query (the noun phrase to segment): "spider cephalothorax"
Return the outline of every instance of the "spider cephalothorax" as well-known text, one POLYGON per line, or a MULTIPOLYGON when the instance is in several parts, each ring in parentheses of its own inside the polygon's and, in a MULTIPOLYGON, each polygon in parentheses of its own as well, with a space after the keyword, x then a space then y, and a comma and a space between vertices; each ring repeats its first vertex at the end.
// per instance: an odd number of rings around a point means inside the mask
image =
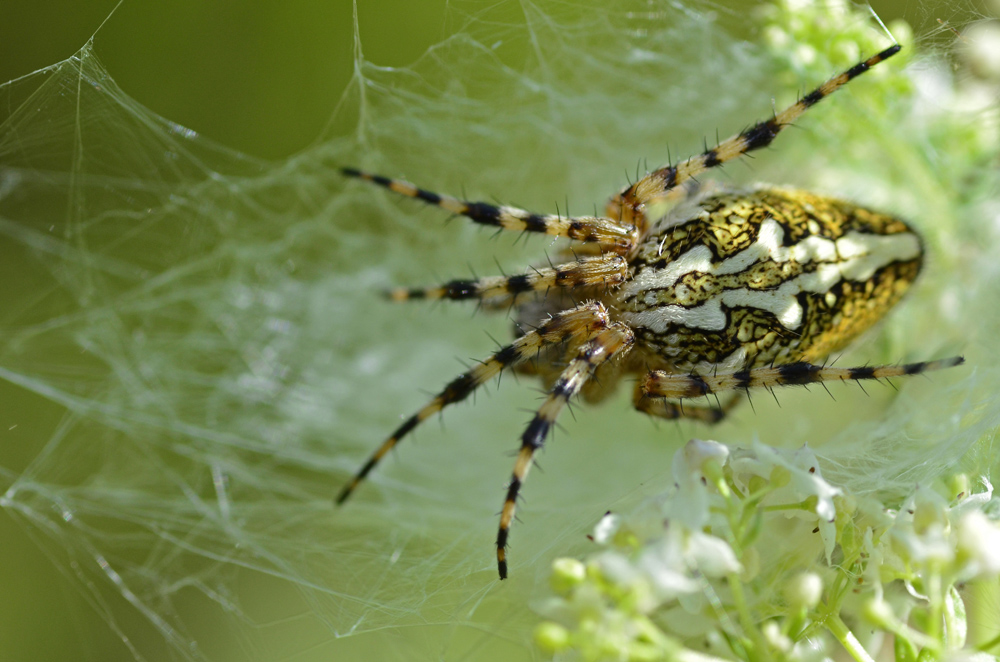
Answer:
POLYGON ((392 299, 469 299, 516 307, 518 339, 456 378, 385 440, 337 497, 343 503, 381 458, 418 424, 450 404, 458 402, 507 368, 539 375, 549 392, 524 432, 502 510, 496 543, 499 578, 507 577, 506 545, 519 491, 537 452, 564 405, 577 393, 596 401, 611 393, 623 375, 639 376, 634 393, 635 408, 652 416, 719 421, 741 392, 751 388, 902 376, 958 365, 961 357, 895 366, 832 368, 819 363, 877 322, 901 297, 920 271, 923 253, 919 237, 901 220, 838 200, 801 191, 761 187, 745 192, 698 192, 687 186, 695 175, 767 145, 807 109, 900 49, 897 44, 832 78, 786 109, 688 160, 650 173, 609 200, 605 217, 568 217, 536 214, 510 207, 460 200, 423 190, 409 183, 346 168, 343 172, 497 228, 546 234, 578 241, 579 253, 566 252, 567 263, 534 269, 522 275, 451 281, 436 288, 395 290, 392 299), (714 395, 716 405, 682 405, 683 400, 714 395), (656 211, 682 200, 670 213, 656 215, 656 211))

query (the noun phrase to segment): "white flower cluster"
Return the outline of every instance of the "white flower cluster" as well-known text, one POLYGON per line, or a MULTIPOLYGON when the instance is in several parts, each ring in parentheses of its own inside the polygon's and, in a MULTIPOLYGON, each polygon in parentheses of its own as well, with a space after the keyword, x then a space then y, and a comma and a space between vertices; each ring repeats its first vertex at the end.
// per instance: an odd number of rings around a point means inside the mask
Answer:
MULTIPOLYGON (((982 468, 983 477, 944 476, 909 489, 897 478, 884 494, 876 484, 859 493, 824 478, 820 461, 807 446, 791 452, 757 444, 749 449, 732 449, 712 441, 692 441, 674 457, 674 489, 628 514, 608 514, 598 525, 593 536, 600 548, 585 560, 561 559, 554 564, 552 582, 556 596, 540 608, 547 619, 535 632, 538 646, 561 660, 745 660, 813 662, 850 657, 862 662, 891 657, 897 662, 929 662, 933 660, 996 660, 1000 647, 1000 504, 986 475, 995 463, 992 436, 985 436, 979 459, 957 452, 982 468)), ((933 220, 996 217, 996 146, 1000 128, 997 95, 1000 84, 1000 29, 997 21, 984 20, 956 35, 955 59, 921 54, 906 23, 891 23, 887 32, 905 46, 892 67, 878 70, 879 85, 867 88, 864 103, 914 136, 904 141, 894 136, 838 155, 842 170, 821 170, 827 188, 851 183, 876 151, 879 160, 905 164, 894 194, 915 189, 914 178, 924 176, 912 167, 928 154, 949 154, 948 166, 926 173, 942 194, 933 200, 921 186, 919 204, 943 210, 933 220)), ((871 29, 871 12, 848 0, 777 0, 755 10, 779 75, 793 87, 858 61, 859 55, 885 48, 888 33, 871 29)), ((917 453, 896 464, 902 472, 930 461, 917 453)), ((942 311, 956 298, 954 288, 942 293, 942 311)), ((833 125, 836 107, 824 117, 833 125)), ((843 122, 855 125, 857 110, 843 122)))
POLYGON ((625 517, 608 513, 598 524, 592 537, 602 548, 585 562, 565 558, 555 562, 552 582, 557 596, 541 609, 550 619, 535 632, 539 646, 565 659, 610 660, 814 660, 826 659, 835 640, 858 661, 868 662, 881 634, 895 634, 896 658, 904 660, 941 659, 961 651, 982 655, 998 642, 987 642, 970 650, 966 637, 968 616, 958 585, 995 581, 1000 573, 1000 524, 986 514, 993 505, 991 484, 984 480, 982 489, 972 494, 962 475, 947 485, 919 488, 895 509, 870 497, 856 498, 823 478, 816 455, 807 447, 785 452, 757 443, 751 450, 730 450, 717 442, 692 440, 674 458, 675 489, 625 517), (845 623, 863 624, 867 646, 845 623))

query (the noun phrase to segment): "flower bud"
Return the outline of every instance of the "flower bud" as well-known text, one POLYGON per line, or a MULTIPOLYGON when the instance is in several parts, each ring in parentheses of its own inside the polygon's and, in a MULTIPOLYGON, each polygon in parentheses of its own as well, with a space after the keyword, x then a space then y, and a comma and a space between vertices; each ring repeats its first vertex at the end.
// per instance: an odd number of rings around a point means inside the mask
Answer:
POLYGON ((566 595, 576 586, 582 582, 585 578, 585 567, 583 563, 575 559, 563 557, 554 560, 552 566, 552 574, 550 578, 550 583, 553 589, 557 594, 566 595))
POLYGON ((790 607, 797 609, 810 609, 816 606, 822 597, 823 587, 822 579, 816 573, 808 572, 802 572, 786 582, 783 591, 783 595, 790 607))
POLYGON ((555 623, 549 622, 544 622, 537 626, 534 632, 534 638, 536 645, 544 651, 555 654, 562 651, 569 647, 570 643, 570 632, 563 627, 555 623))

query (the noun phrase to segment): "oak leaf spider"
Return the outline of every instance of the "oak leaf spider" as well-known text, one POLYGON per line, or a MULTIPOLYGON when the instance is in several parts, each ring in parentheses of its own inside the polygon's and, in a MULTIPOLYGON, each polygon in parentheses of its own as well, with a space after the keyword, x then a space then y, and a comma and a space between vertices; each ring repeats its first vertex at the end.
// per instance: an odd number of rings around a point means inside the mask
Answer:
POLYGON ((595 402, 611 393, 624 375, 639 375, 633 398, 635 409, 663 419, 691 418, 710 423, 719 421, 738 398, 718 401, 718 393, 843 380, 879 379, 947 368, 964 362, 961 356, 912 364, 839 368, 821 363, 883 317, 914 281, 922 265, 923 249, 918 235, 901 220, 839 200, 797 190, 768 187, 739 192, 696 193, 688 185, 695 175, 768 145, 809 108, 901 49, 896 44, 831 78, 792 105, 698 155, 647 174, 608 200, 605 216, 575 217, 537 214, 513 207, 461 200, 427 191, 407 182, 348 168, 342 174, 365 180, 489 226, 510 230, 546 234, 579 242, 564 264, 535 268, 521 275, 450 281, 437 287, 391 291, 392 299, 474 299, 491 305, 515 307, 520 336, 452 381, 426 405, 404 421, 374 453, 337 496, 342 504, 391 448, 420 423, 447 406, 462 400, 507 367, 541 377, 548 395, 524 431, 500 517, 496 546, 499 579, 507 577, 506 548, 518 494, 534 458, 567 401, 578 393, 595 402), (688 215, 654 214, 655 209, 683 200, 688 215), (683 399, 715 395, 717 406, 682 406, 683 399))

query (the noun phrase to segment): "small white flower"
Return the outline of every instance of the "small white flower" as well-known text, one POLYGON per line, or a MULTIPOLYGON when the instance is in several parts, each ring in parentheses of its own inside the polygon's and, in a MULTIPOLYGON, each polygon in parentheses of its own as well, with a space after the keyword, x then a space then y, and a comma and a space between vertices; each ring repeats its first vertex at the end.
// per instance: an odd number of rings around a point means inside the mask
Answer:
POLYGON ((621 585, 628 585, 633 583, 639 577, 639 573, 627 557, 620 553, 612 551, 606 551, 596 556, 594 560, 605 578, 614 583, 621 585))
POLYGON ((963 514, 969 511, 979 511, 984 508, 986 504, 992 500, 992 494, 993 490, 992 485, 987 478, 982 477, 983 491, 967 495, 951 508, 952 519, 955 519, 955 516, 963 514))
POLYGON ((703 479, 706 464, 713 461, 721 468, 725 463, 730 451, 726 446, 717 442, 693 439, 675 453, 672 465, 672 470, 678 491, 664 506, 664 516, 668 519, 682 523, 692 529, 699 529, 708 523, 710 511, 710 501, 714 493, 714 489, 710 490, 703 479))
POLYGON ((948 515, 948 507, 943 497, 933 490, 921 487, 905 502, 894 522, 891 531, 894 551, 901 557, 905 564, 933 564, 943 568, 954 560, 954 545, 950 538, 950 523, 948 515))
POLYGON ((788 517, 815 517, 824 546, 826 558, 829 563, 836 544, 836 530, 835 525, 836 509, 834 498, 843 494, 840 489, 831 485, 821 477, 818 460, 812 450, 804 446, 790 453, 772 448, 756 441, 751 452, 734 453, 730 462, 733 472, 734 483, 745 486, 754 475, 769 480, 776 470, 783 470, 790 476, 788 484, 774 491, 768 499, 768 503, 795 503, 814 497, 816 501, 813 512, 789 511, 788 517))
POLYGON ((955 551, 945 526, 939 523, 934 523, 925 528, 921 534, 914 534, 905 539, 910 555, 909 560, 914 563, 923 564, 931 564, 943 566, 951 563, 955 557, 955 551))
POLYGON ((691 439, 681 450, 675 458, 673 467, 675 479, 679 481, 683 478, 703 471, 707 462, 714 461, 720 466, 724 466, 729 456, 729 448, 718 442, 710 440, 691 439), (683 476, 678 474, 683 471, 683 476), (677 462, 680 458, 683 462, 677 462))
POLYGON ((691 569, 696 569, 702 574, 709 577, 721 577, 728 574, 741 572, 742 567, 729 544, 720 538, 697 531, 689 533, 685 555, 685 559, 691 569))
POLYGON ((686 594, 700 593, 702 589, 700 577, 714 578, 741 571, 741 566, 733 551, 726 542, 713 536, 672 523, 663 537, 645 548, 636 563, 636 567, 648 577, 663 600, 671 600, 686 594))
POLYGON ((610 542, 619 528, 621 520, 619 516, 608 512, 601 519, 594 528, 592 536, 594 541, 599 544, 606 544, 610 542))
POLYGON ((775 620, 771 620, 764 623, 760 631, 772 648, 786 654, 792 650, 793 643, 789 637, 782 633, 779 625, 775 620))
POLYGON ((964 563, 960 571, 963 579, 986 578, 1000 574, 1000 527, 980 511, 972 510, 965 514, 957 523, 956 544, 959 557, 964 563))
POLYGON ((645 550, 636 563, 637 569, 643 573, 651 582, 659 598, 665 602, 673 600, 683 595, 697 593, 700 589, 700 583, 695 579, 689 577, 682 564, 676 563, 677 559, 671 556, 670 547, 666 545, 653 545, 645 550))

